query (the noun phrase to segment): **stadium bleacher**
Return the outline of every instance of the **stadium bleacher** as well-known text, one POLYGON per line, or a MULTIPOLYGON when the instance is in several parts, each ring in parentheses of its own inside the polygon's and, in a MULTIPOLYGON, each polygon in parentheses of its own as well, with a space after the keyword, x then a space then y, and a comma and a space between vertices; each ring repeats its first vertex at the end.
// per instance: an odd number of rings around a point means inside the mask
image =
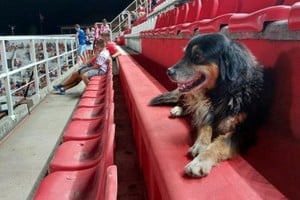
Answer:
MULTIPOLYGON (((133 25, 141 29, 137 34, 130 31, 124 31, 125 44, 136 44, 129 41, 138 38, 141 47, 139 54, 119 56, 120 70, 120 77, 130 118, 132 124, 140 166, 143 172, 149 200, 218 199, 242 200, 257 199, 265 200, 300 199, 300 176, 298 172, 300 152, 300 120, 300 97, 299 88, 300 72, 299 68, 300 60, 300 2, 296 0, 243 0, 193 0, 178 6, 170 6, 152 19, 142 18, 133 25), (178 61, 183 55, 183 50, 190 38, 197 34, 221 32, 222 33, 245 44, 264 66, 272 71, 274 87, 272 94, 272 103, 267 122, 257 131, 258 141, 246 154, 221 163, 205 178, 195 179, 187 177, 184 173, 184 167, 190 160, 186 154, 192 142, 190 126, 185 119, 169 119, 169 107, 151 107, 147 104, 153 97, 177 86, 167 78, 166 69, 178 61), (149 20, 156 20, 154 29, 143 30, 143 26, 149 20)), ((116 168, 113 161, 113 142, 114 132, 113 111, 114 107, 112 98, 113 92, 111 75, 95 79, 87 87, 63 135, 63 142, 55 153, 49 168, 50 174, 45 177, 36 194, 35 199, 53 199, 59 192, 68 198, 73 197, 87 199, 116 199, 117 181, 116 168), (97 184, 90 188, 92 182, 97 184), (47 196, 50 192, 53 196, 47 196)), ((151 10, 156 11, 163 3, 151 10)))

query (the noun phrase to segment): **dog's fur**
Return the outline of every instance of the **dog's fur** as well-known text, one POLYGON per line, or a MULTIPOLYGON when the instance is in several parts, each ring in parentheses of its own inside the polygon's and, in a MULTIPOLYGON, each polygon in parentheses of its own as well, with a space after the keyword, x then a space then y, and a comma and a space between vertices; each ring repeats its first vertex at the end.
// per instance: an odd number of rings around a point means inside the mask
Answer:
POLYGON ((240 152, 251 140, 256 122, 260 121, 260 110, 263 103, 264 73, 263 68, 256 60, 246 47, 239 43, 230 39, 222 34, 209 34, 196 36, 190 40, 186 48, 184 57, 177 63, 168 69, 167 73, 170 79, 178 84, 178 89, 161 95, 151 100, 150 105, 164 105, 173 104, 177 105, 171 111, 171 116, 175 117, 190 114, 192 118, 192 125, 197 131, 198 136, 194 144, 188 151, 195 158, 185 167, 185 171, 189 176, 196 177, 200 177, 208 175, 213 167, 219 162, 223 160, 229 159, 240 152))

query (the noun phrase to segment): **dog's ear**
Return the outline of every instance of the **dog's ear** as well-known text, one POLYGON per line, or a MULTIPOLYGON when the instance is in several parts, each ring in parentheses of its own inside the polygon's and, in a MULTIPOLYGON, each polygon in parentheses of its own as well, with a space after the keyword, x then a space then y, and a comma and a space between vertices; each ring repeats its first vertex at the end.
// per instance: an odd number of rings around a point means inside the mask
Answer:
POLYGON ((233 42, 225 47, 222 54, 220 55, 219 59, 220 75, 222 80, 228 80, 233 81, 237 79, 243 69, 244 68, 248 66, 247 59, 245 56, 243 49, 240 46, 233 42))

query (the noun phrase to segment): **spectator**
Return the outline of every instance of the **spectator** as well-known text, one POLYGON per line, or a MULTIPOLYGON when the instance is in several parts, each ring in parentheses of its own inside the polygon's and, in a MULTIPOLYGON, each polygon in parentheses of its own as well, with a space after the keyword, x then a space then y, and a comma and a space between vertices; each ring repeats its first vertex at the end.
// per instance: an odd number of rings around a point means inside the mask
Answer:
POLYGON ((76 34, 76 38, 78 41, 78 54, 79 56, 83 55, 84 51, 85 53, 86 43, 86 37, 84 31, 81 29, 79 24, 76 24, 75 26, 76 34))
POLYGON ((110 32, 110 28, 108 24, 107 25, 107 21, 108 20, 104 19, 103 18, 102 23, 100 27, 100 34, 107 32, 110 32))
POLYGON ((118 74, 119 65, 118 62, 117 57, 122 54, 120 50, 118 49, 116 44, 110 40, 110 33, 102 33, 102 37, 106 44, 106 47, 110 54, 112 59, 112 71, 114 75, 118 74))
POLYGON ((116 60, 116 57, 120 55, 121 55, 121 53, 118 49, 116 44, 110 40, 110 33, 102 33, 101 36, 103 40, 104 40, 106 44, 106 48, 109 52, 112 59, 112 60, 116 60))
MULTIPOLYGON (((54 85, 53 88, 61 94, 65 94, 65 91, 75 86, 81 82, 82 79, 86 85, 87 85, 91 77, 97 75, 101 74, 105 74, 107 71, 108 66, 110 62, 109 59, 109 53, 107 49, 105 47, 105 41, 101 39, 100 39, 95 42, 94 49, 95 55, 89 62, 85 63, 85 65, 80 67, 77 71, 73 72, 69 78, 63 83, 62 84, 54 85)), ((82 59, 83 61, 86 59, 82 59)))
POLYGON ((135 20, 136 22, 138 18, 139 17, 137 13, 134 11, 132 11, 130 12, 131 16, 131 24, 134 24, 135 20))
POLYGON ((146 13, 145 7, 144 7, 141 5, 140 4, 138 9, 139 17, 141 17, 145 15, 146 13))
POLYGON ((86 50, 91 51, 93 51, 94 37, 93 33, 90 31, 90 28, 86 28, 85 32, 86 36, 86 50))
POLYGON ((100 31, 99 24, 98 23, 94 23, 94 41, 98 40, 99 38, 100 40, 100 31))

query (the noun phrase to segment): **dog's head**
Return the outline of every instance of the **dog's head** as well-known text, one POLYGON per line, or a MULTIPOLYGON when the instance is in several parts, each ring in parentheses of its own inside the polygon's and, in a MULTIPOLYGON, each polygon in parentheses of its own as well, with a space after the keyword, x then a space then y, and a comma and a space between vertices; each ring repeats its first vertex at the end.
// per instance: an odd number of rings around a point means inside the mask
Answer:
POLYGON ((218 81, 227 81, 225 82, 235 81, 237 78, 248 65, 252 58, 246 58, 249 56, 242 45, 236 43, 222 34, 208 34, 204 35, 200 35, 196 36, 190 40, 186 48, 184 57, 176 64, 168 69, 167 73, 171 80, 177 83, 180 91, 186 93, 197 90, 209 90, 214 88, 218 81))

